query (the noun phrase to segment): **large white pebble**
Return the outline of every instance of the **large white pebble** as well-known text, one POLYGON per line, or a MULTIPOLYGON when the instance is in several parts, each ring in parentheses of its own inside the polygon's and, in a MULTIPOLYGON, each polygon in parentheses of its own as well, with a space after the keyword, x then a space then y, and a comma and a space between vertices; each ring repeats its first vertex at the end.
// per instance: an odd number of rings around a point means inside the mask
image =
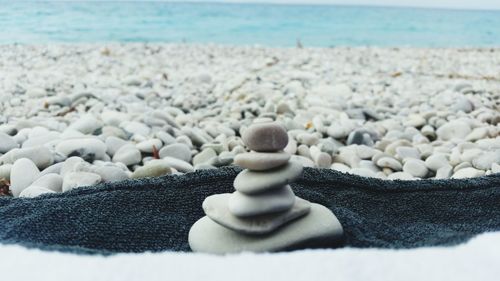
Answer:
POLYGON ((54 160, 54 156, 50 149, 46 147, 42 146, 38 146, 36 147, 22 148, 20 149, 16 148, 10 151, 2 156, 0 162, 5 163, 13 163, 19 159, 23 158, 27 158, 31 160, 39 169, 45 168, 53 164, 54 160))
POLYGON ((14 197, 18 197, 22 191, 32 184, 39 176, 40 172, 34 163, 29 159, 25 158, 21 158, 14 163, 12 167, 10 179, 11 179, 11 184, 10 189, 14 197))

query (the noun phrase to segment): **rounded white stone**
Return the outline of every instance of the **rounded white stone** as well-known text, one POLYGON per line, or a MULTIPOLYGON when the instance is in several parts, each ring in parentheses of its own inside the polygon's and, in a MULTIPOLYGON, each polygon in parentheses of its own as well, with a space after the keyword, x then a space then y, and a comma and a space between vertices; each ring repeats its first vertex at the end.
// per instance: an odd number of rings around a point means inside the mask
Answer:
POLYGON ((176 144, 171 144, 164 147, 159 151, 159 154, 160 158, 170 157, 175 158, 181 160, 185 162, 190 162, 192 158, 191 150, 189 146, 185 144, 181 143, 174 143, 176 144))
POLYGON ((389 168, 395 171, 400 171, 402 170, 402 166, 400 162, 393 158, 389 157, 383 157, 379 159, 378 159, 376 163, 379 167, 384 168, 389 168))
POLYGON ((425 178, 427 175, 429 171, 425 164, 425 162, 421 160, 417 159, 409 159, 404 163, 403 168, 403 172, 410 174, 415 177, 421 178, 425 178))
POLYGON ((113 162, 119 162, 124 164, 128 166, 134 165, 140 163, 142 159, 141 152, 135 146, 128 144, 130 145, 125 145, 118 149, 112 158, 113 162))
POLYGON ((450 165, 449 164, 446 155, 442 154, 434 154, 430 156, 425 160, 425 162, 426 166, 431 170, 433 171, 437 171, 439 168, 450 165))
POLYGON ((10 177, 11 183, 10 189, 14 197, 18 197, 22 191, 32 184, 39 176, 40 172, 33 161, 30 160, 30 159, 24 158, 19 159, 13 164, 10 177))

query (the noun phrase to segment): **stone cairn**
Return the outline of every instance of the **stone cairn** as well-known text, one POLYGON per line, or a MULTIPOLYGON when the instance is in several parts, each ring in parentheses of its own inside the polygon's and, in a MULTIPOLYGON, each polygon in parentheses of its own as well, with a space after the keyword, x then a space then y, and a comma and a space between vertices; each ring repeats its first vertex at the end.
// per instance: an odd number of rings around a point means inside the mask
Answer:
POLYGON ((245 144, 252 152, 240 154, 235 158, 235 164, 245 168, 234 180, 235 192, 210 196, 205 199, 202 206, 206 216, 202 218, 193 225, 189 234, 189 243, 192 251, 222 254, 246 251, 259 252, 276 251, 336 243, 342 238, 343 230, 338 220, 330 210, 320 205, 309 202, 296 196, 289 184, 301 176, 303 168, 301 164, 290 160, 291 156, 283 151, 288 142, 288 136, 284 127, 276 122, 253 123, 244 133, 242 137, 245 144))

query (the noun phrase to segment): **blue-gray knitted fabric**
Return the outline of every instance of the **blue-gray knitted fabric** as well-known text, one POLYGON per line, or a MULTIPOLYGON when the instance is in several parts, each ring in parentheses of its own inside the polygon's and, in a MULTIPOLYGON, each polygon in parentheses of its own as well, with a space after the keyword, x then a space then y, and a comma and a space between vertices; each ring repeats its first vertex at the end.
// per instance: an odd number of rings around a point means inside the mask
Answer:
MULTIPOLYGON (((198 171, 193 173, 119 182, 86 187, 63 193, 46 195, 35 198, 0 197, 0 244, 16 244, 44 249, 87 253, 108 254, 124 252, 167 251, 190 251, 187 239, 190 226, 204 215, 201 207, 204 199, 211 194, 233 192, 232 182, 240 169, 236 167, 227 167, 222 169, 198 171)), ((500 174, 469 179, 452 180, 387 181, 345 174, 332 170, 306 168, 301 179, 292 185, 296 194, 307 200, 324 205, 331 209, 343 225, 345 232, 345 240, 341 246, 351 247, 408 248, 439 245, 453 245, 463 242, 480 233, 491 231, 500 231, 500 174)))

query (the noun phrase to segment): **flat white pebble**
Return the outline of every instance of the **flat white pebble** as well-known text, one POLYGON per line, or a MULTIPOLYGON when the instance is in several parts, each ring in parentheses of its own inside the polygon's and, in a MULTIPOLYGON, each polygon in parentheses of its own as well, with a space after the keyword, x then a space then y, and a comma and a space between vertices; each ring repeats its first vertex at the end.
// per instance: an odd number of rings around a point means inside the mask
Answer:
POLYGON ((56 192, 50 189, 44 187, 33 185, 25 189, 20 193, 19 197, 24 198, 32 198, 37 197, 41 195, 47 194, 56 193, 56 192))
POLYGON ((91 186, 97 184, 101 182, 101 178, 98 174, 85 172, 69 172, 64 176, 63 180, 62 191, 65 192, 79 187, 86 186, 91 186))

